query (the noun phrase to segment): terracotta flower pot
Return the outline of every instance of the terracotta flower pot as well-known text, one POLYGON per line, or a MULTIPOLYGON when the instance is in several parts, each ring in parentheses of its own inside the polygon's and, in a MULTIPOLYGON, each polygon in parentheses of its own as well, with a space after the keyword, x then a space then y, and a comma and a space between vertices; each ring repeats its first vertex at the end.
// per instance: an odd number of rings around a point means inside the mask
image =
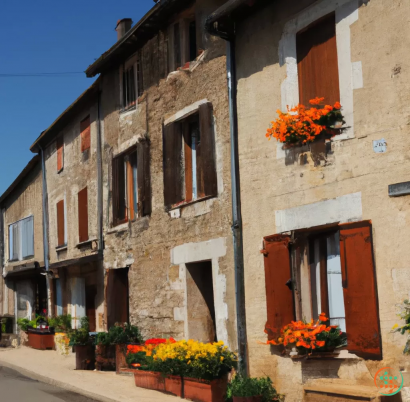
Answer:
POLYGON ((165 379, 165 391, 174 395, 181 397, 183 396, 182 387, 183 382, 182 381, 182 377, 180 376, 167 376, 165 379))
POLYGON ((262 400, 262 396, 254 396, 250 397, 233 397, 233 402, 261 402, 262 400))
POLYGON ((148 371, 136 370, 134 373, 135 384, 137 387, 155 390, 165 392, 165 378, 158 372, 152 372, 148 371))
POLYGON ((94 370, 95 366, 95 349, 93 345, 76 345, 75 347, 76 361, 76 370, 94 370))
POLYGON ((184 398, 197 402, 224 402, 227 389, 227 379, 226 377, 222 379, 217 379, 212 381, 208 381, 189 378, 184 378, 184 398))

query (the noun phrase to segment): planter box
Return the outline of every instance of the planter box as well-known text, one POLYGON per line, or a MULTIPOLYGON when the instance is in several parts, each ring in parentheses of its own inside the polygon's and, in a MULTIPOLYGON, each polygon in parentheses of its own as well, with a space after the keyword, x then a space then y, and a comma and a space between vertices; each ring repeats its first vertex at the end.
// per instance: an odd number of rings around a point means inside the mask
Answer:
POLYGON ((126 361, 127 348, 127 344, 117 344, 116 347, 116 374, 120 374, 121 369, 129 368, 128 367, 126 361))
POLYGON ((99 371, 116 371, 116 345, 96 345, 96 369, 99 371))
POLYGON ((183 397, 183 390, 182 392, 183 384, 182 377, 180 376, 167 376, 165 379, 165 390, 166 392, 174 395, 179 397, 183 397))
POLYGON ((219 379, 211 381, 200 380, 196 379, 188 378, 184 378, 184 397, 192 401, 199 402, 224 402, 226 394, 227 388, 227 378, 219 379))
POLYGON ((95 368, 95 349, 93 345, 76 345, 75 347, 76 361, 76 370, 94 370, 95 368))
POLYGON ((28 336, 28 346, 34 349, 41 350, 46 350, 48 349, 53 350, 55 346, 54 341, 54 335, 52 334, 37 334, 29 333, 28 336))
POLYGON ((138 370, 134 370, 134 374, 135 384, 137 387, 155 390, 165 392, 165 378, 158 372, 153 372, 138 370))
POLYGON ((251 397, 233 397, 233 402, 260 402, 262 401, 262 397, 260 396, 253 396, 251 397))

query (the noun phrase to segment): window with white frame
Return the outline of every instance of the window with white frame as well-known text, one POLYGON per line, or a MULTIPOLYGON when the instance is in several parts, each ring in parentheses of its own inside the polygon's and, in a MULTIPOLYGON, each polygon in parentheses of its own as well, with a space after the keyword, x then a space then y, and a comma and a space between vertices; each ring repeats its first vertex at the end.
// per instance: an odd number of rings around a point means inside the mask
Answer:
POLYGON ((9 225, 9 261, 20 261, 34 256, 34 218, 35 217, 31 216, 9 225))
POLYGON ((127 110, 132 108, 136 105, 138 97, 142 95, 143 91, 142 70, 140 60, 140 56, 138 52, 124 63, 120 70, 120 80, 121 106, 122 110, 127 110))

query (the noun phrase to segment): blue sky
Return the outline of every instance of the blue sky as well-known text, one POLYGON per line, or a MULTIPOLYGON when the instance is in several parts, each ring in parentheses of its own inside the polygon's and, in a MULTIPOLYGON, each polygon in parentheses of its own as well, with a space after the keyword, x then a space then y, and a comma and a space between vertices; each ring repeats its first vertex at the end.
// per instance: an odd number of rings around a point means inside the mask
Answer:
POLYGON ((22 0, 18 1, 1 1, 0 12, 0 170, 0 195, 4 192, 34 155, 28 149, 42 131, 46 129, 65 108, 71 104, 93 81, 82 74, 77 74, 55 77, 9 77, 4 74, 26 74, 66 72, 82 72, 116 41, 115 25, 118 19, 131 17, 135 24, 155 3, 151 0, 115 0, 72 0, 68 2, 52 0, 22 0))

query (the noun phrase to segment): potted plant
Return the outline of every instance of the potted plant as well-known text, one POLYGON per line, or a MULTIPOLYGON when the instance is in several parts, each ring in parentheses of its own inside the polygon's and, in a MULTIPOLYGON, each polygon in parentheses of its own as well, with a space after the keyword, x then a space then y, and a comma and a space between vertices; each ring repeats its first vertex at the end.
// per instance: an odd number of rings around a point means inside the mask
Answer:
POLYGON ((55 332, 54 340, 57 353, 61 355, 68 355, 70 350, 69 346, 70 340, 68 335, 72 328, 71 323, 72 318, 71 315, 60 315, 55 317, 49 318, 49 326, 54 328, 55 332))
POLYGON ((80 320, 80 328, 69 332, 70 346, 74 346, 76 357, 76 370, 94 370, 95 366, 95 348, 94 344, 93 339, 90 335, 89 330, 89 321, 88 317, 82 317, 80 320))
POLYGON ((47 320, 47 318, 41 315, 37 315, 34 320, 30 320, 26 318, 16 320, 20 329, 24 334, 22 337, 20 334, 21 343, 38 350, 54 349, 54 329, 49 327, 47 320))
POLYGON ((311 143, 320 137, 324 138, 322 134, 326 134, 331 137, 337 134, 342 130, 345 123, 344 118, 341 112, 341 105, 337 101, 333 106, 329 105, 323 105, 324 98, 316 98, 310 100, 311 108, 307 108, 303 105, 299 104, 293 108, 287 108, 287 112, 277 111, 279 117, 274 121, 271 122, 271 127, 266 131, 266 136, 269 140, 274 138, 279 142, 283 143, 285 148, 311 143))
POLYGON ((282 400, 282 396, 277 393, 270 378, 269 377, 261 378, 252 378, 236 375, 228 385, 227 394, 227 401, 231 402, 265 402, 278 401, 282 400))
POLYGON ((283 346, 290 356, 295 358, 308 356, 312 354, 329 353, 333 353, 336 349, 347 345, 347 341, 346 334, 342 332, 337 325, 328 325, 329 318, 322 312, 317 321, 312 320, 309 322, 300 321, 292 322, 281 329, 280 334, 276 339, 267 341, 267 344, 283 346))

